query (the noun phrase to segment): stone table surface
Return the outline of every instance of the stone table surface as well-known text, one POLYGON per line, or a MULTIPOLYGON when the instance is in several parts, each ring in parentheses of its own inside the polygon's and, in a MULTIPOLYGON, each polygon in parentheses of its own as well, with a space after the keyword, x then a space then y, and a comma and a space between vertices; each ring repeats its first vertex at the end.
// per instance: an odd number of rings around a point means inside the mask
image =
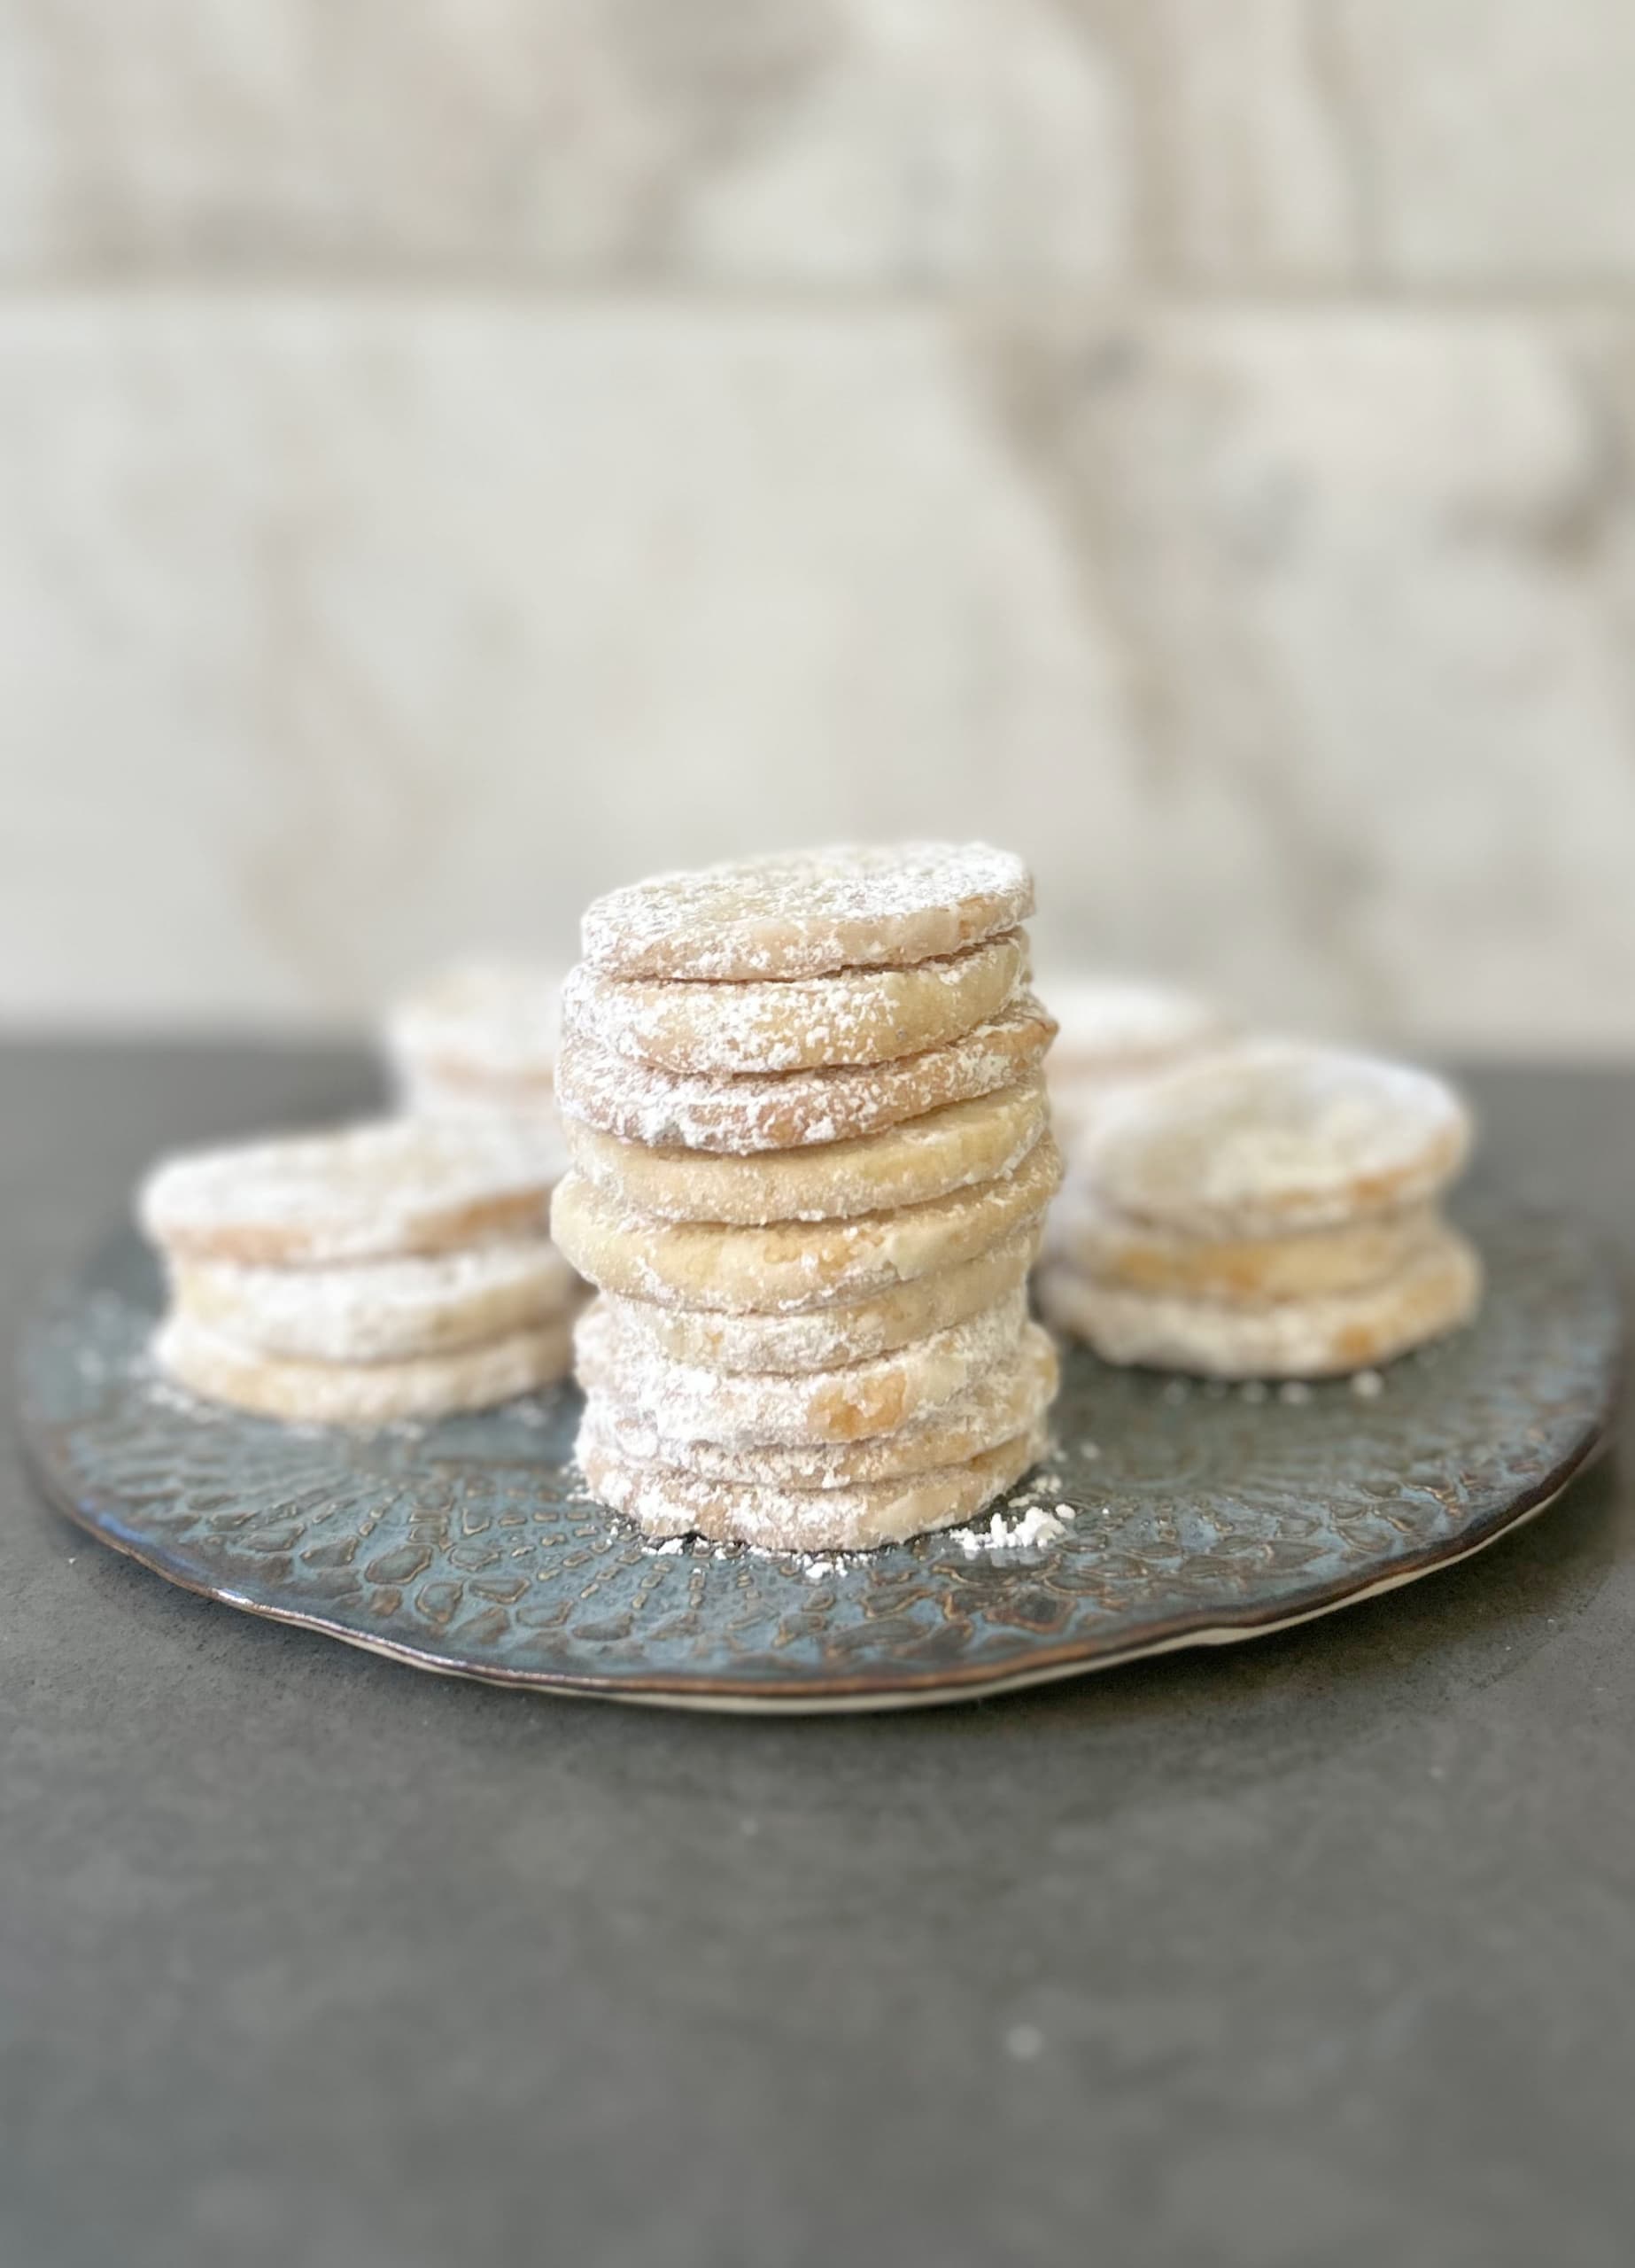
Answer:
MULTIPOLYGON (((994 1702, 924 1714, 769 1723, 523 1697, 434 1678, 185 1596, 99 1548, 40 1507, 7 1423, 0 1507, 0 2261, 7 2268, 476 2268, 539 2259, 578 2268, 796 2268, 796 2264, 1165 2263, 1165 2267, 1627 2268, 1635 2238, 1635 1526, 1619 1462, 1608 1459, 1542 1520, 1467 1565, 1299 1632, 994 1702)), ((337 1049, 20 1043, 0 1049, 0 1329, 8 1355, 34 1292, 104 1227, 156 1148, 354 1107, 370 1091, 361 1060, 337 1049)), ((1627 1256, 1635 1220, 1635 1075, 1514 1068, 1475 1074, 1490 1182, 1585 1208, 1627 1256)))

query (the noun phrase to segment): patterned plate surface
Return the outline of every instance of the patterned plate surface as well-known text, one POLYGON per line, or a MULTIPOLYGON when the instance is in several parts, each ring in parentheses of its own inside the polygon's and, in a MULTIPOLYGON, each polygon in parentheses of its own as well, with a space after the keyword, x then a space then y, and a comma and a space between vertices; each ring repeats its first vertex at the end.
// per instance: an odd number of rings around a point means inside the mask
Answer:
POLYGON ((1067 1359, 1054 1459, 1008 1501, 1056 1511, 1065 1532, 1044 1544, 996 1546, 965 1531, 841 1561, 644 1547, 626 1523, 588 1500, 568 1460, 578 1398, 566 1386, 484 1415, 369 1435, 286 1427, 190 1402, 153 1379, 144 1352, 160 1293, 154 1263, 133 1236, 116 1238, 27 1335, 21 1368, 25 1439, 50 1498, 101 1539, 182 1586, 434 1669, 507 1683, 715 1708, 879 1707, 949 1700, 1111 1664, 1186 1643, 1250 1636, 1403 1581, 1477 1549, 1558 1493, 1606 1438, 1616 1394, 1621 1323, 1616 1286, 1581 1233, 1552 1217, 1509 1216, 1476 1224, 1491 1272, 1486 1308, 1474 1329, 1391 1367, 1372 1397, 1341 1381, 1305 1390, 1224 1389, 1106 1368, 1081 1352, 1067 1359))

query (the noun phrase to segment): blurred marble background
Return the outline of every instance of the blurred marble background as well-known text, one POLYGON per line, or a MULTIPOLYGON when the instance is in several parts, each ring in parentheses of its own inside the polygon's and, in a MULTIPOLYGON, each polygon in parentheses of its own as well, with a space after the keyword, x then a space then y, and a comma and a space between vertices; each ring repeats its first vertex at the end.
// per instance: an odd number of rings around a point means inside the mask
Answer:
POLYGON ((1635 1039, 1635 7, 1611 0, 0 0, 0 1016, 100 1023, 354 1018, 404 975, 474 939, 568 950, 584 897, 653 866, 848 833, 982 831, 1027 850, 1041 876, 1044 951, 1180 974, 1272 1017, 1478 1049, 1622 1050, 1635 1039))

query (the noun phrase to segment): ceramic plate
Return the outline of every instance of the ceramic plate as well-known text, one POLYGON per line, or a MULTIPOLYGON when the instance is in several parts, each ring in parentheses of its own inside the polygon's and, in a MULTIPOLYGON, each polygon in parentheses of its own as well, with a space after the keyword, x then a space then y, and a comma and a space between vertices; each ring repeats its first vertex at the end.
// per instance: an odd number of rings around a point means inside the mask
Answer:
POLYGON ((1210 1386, 1105 1367, 1081 1350, 1067 1355, 1052 1458, 999 1509, 1008 1531, 1023 1506, 1043 1505, 1065 1524, 1053 1540, 1023 1547, 963 1530, 846 1560, 644 1547, 627 1523, 588 1499, 570 1463, 578 1397, 567 1386, 478 1416, 367 1435, 283 1426, 194 1402, 154 1379, 145 1352, 161 1294, 157 1266, 133 1235, 115 1238, 27 1335, 21 1365, 25 1440, 50 1497, 94 1534, 173 1581, 245 1610, 319 1630, 427 1669, 514 1685, 698 1707, 814 1710, 939 1703, 1086 1671, 1184 1644, 1249 1637, 1370 1596, 1476 1550, 1556 1495, 1606 1438, 1616 1394, 1621 1323, 1615 1285, 1582 1233, 1555 1218, 1513 1215, 1476 1223, 1491 1280, 1476 1326, 1388 1370, 1372 1395, 1344 1381, 1291 1390, 1210 1386))

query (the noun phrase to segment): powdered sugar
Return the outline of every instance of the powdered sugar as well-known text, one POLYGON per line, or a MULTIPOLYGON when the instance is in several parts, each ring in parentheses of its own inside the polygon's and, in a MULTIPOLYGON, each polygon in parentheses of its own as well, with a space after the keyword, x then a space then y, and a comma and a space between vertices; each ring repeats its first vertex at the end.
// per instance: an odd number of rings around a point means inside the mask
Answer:
POLYGON ((567 1040, 557 1068, 558 1095, 564 1111, 606 1133, 653 1147, 734 1154, 816 1146, 868 1135, 947 1105, 988 1094, 1024 1076, 1040 1061, 1055 1026, 1033 994, 1024 990, 991 1018, 944 1045, 873 1065, 822 1067, 774 1075, 690 1076, 642 1063, 582 1037, 567 1040))
POLYGON ((617 1312, 597 1301, 583 1315, 576 1336, 576 1369, 582 1384, 594 1395, 608 1395, 621 1417, 643 1420, 661 1440, 679 1443, 707 1441, 731 1447, 851 1442, 902 1427, 969 1388, 983 1371, 1015 1352, 1026 1319, 1026 1294, 1019 1289, 979 1315, 888 1355, 828 1371, 797 1374, 725 1374, 674 1361, 620 1328, 617 1312))
POLYGON ((655 876, 610 893, 587 908, 581 928, 585 960, 613 975, 728 982, 810 976, 840 969, 909 964, 947 954, 1025 920, 1033 909, 1032 882, 1019 858, 986 845, 924 842, 882 847, 845 845, 655 876))
POLYGON ((695 1155, 680 1148, 658 1151, 610 1136, 570 1119, 567 1122, 568 1146, 576 1168, 632 1209, 666 1219, 750 1225, 827 1221, 921 1203, 1013 1171, 1041 1137, 1048 1117, 1042 1076, 1035 1072, 995 1092, 940 1109, 870 1135, 815 1149, 771 1152, 750 1156, 695 1155))
POLYGON ((524 1135, 494 1122, 389 1120, 362 1123, 331 1132, 261 1141, 180 1154, 160 1163, 139 1193, 138 1212, 145 1231, 173 1252, 275 1263, 383 1258, 442 1250, 479 1238, 541 1226, 551 1179, 536 1146, 524 1135))
POLYGON ((1325 1226, 1425 1200, 1446 1182, 1463 1161, 1469 1138, 1468 1119, 1454 1091, 1428 1073, 1375 1059, 1287 1043, 1266 1044, 1187 1067, 1129 1093, 1091 1130, 1078 1166, 1088 1185, 1122 1213, 1201 1235, 1262 1235, 1325 1226))
POLYGON ((581 962, 565 981, 562 998, 563 1034, 674 1072, 726 1076, 780 1073, 825 1066, 864 1066, 942 1046, 996 1015, 1016 993, 1027 972, 1021 933, 1011 930, 951 956, 903 967, 860 968, 800 980, 725 983, 618 979, 581 962))
POLYGON ((663 1223, 625 1210, 575 1172, 563 1180, 552 1203, 554 1239, 582 1275, 624 1296, 678 1307, 733 1314, 786 1314, 830 1307, 875 1295, 939 1270, 960 1266, 1042 1216, 1060 1179, 1060 1159, 1047 1131, 1013 1173, 925 1204, 844 1221, 747 1227, 663 1223))

